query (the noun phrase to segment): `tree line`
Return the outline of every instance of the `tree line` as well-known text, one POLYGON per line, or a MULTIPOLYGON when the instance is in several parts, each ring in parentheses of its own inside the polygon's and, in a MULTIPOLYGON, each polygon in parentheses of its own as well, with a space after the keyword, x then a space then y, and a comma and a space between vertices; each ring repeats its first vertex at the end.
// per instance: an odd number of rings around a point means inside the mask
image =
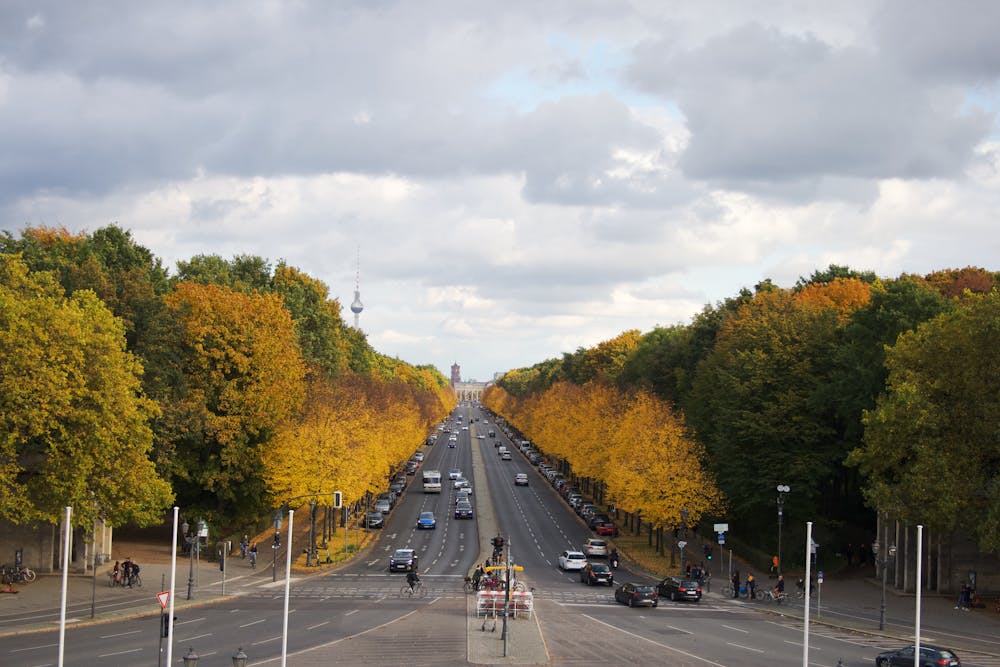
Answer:
POLYGON ((453 409, 456 399, 446 379, 434 367, 412 365, 375 352, 360 331, 344 324, 339 303, 322 282, 281 261, 273 266, 261 257, 201 255, 179 263, 176 275, 170 275, 151 251, 136 243, 129 232, 113 224, 89 234, 50 228, 32 228, 0 234, 0 517, 13 523, 58 522, 65 505, 74 506, 74 524, 88 528, 99 516, 114 525, 158 523, 170 505, 178 504, 189 517, 203 517, 222 527, 249 524, 289 499, 309 496, 329 505, 336 490, 351 504, 386 486, 389 475, 409 457, 431 426, 453 409))
POLYGON ((641 513, 653 526, 679 526, 682 509, 697 519, 725 520, 747 541, 765 550, 773 549, 778 483, 792 487, 783 506, 791 540, 806 520, 814 521, 818 541, 834 546, 869 537, 876 510, 974 540, 985 551, 1000 550, 1000 274, 973 267, 886 279, 833 265, 786 289, 765 281, 703 310, 687 324, 657 328, 647 333, 628 331, 611 340, 504 374, 483 400, 548 452, 570 462, 575 473, 607 485, 609 496, 622 510, 641 513))

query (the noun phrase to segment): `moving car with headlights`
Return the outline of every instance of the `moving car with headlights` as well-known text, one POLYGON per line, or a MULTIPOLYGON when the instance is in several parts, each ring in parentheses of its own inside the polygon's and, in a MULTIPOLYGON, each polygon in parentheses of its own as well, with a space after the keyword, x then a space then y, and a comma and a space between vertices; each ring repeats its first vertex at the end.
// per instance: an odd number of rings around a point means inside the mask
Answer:
POLYGON ((588 538, 584 543, 582 551, 589 557, 608 557, 608 548, 606 540, 595 538, 588 538))
POLYGON ((467 501, 461 501, 456 504, 455 511, 455 519, 473 519, 473 509, 471 504, 467 501))
POLYGON ((559 569, 565 570, 579 570, 585 567, 586 563, 586 557, 581 551, 567 550, 561 553, 558 560, 559 569))
POLYGON ((639 606, 650 606, 654 608, 658 606, 658 596, 655 587, 651 585, 628 582, 621 585, 615 592, 615 600, 630 607, 639 606))
POLYGON ((678 577, 668 576, 659 582, 657 586, 657 592, 660 597, 667 597, 672 601, 684 600, 696 602, 700 601, 702 594, 702 590, 697 581, 678 577))
POLYGON ((589 585, 602 584, 613 585, 613 574, 609 566, 603 563, 588 563, 581 571, 581 582, 586 583, 589 585))
POLYGON ((463 488, 457 490, 455 494, 455 501, 456 505, 461 502, 469 502, 471 505, 471 490, 463 488))
POLYGON ((517 486, 528 486, 529 483, 527 473, 516 473, 514 480, 514 484, 517 486))
POLYGON ((419 514, 416 526, 419 529, 432 529, 436 528, 436 520, 433 512, 425 511, 419 514))
POLYGON ((468 489, 471 493, 471 483, 465 477, 460 477, 455 479, 453 483, 453 489, 468 489))
POLYGON ((402 571, 404 572, 418 569, 418 557, 414 549, 410 548, 396 549, 390 557, 389 568, 391 572, 402 571))
MULTIPOLYGON (((956 654, 949 649, 931 645, 922 645, 920 649, 920 658, 919 663, 920 667, 961 667, 961 662, 956 654)), ((915 646, 911 645, 895 651, 889 651, 878 654, 875 659, 876 667, 912 667, 914 663, 915 646)))

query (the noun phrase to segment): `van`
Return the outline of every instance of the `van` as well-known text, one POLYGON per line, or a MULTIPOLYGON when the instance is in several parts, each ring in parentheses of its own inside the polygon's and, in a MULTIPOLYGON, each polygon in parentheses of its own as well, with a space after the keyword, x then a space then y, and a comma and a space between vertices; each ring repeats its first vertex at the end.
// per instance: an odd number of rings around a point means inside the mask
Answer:
POLYGON ((504 454, 508 453, 508 451, 507 447, 503 446, 498 446, 497 451, 498 455, 502 457, 504 454))

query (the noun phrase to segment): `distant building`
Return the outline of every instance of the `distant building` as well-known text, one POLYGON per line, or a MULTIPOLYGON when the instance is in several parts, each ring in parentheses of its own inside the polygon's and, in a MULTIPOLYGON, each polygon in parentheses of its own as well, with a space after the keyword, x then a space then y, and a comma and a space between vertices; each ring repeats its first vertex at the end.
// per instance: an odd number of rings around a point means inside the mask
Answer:
POLYGON ((451 367, 451 386, 454 387, 461 382, 460 366, 456 361, 451 367))

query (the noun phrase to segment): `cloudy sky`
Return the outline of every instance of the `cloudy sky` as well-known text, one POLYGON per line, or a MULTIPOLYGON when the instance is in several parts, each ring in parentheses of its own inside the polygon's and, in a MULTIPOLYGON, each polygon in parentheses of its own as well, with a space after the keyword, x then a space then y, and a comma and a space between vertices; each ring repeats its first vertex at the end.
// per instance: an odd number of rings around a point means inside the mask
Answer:
POLYGON ((613 337, 622 331, 687 322, 699 309, 769 277, 784 287, 834 262, 888 276, 972 265, 1000 271, 1000 3, 926 0, 669 2, 665 0, 419 1, 49 2, 0 2, 0 225, 9 230, 42 224, 89 231, 117 222, 171 266, 196 254, 253 254, 287 262, 326 282, 350 319, 358 251, 361 268, 362 325, 375 349, 413 363, 462 364, 463 377, 481 379, 613 337))

